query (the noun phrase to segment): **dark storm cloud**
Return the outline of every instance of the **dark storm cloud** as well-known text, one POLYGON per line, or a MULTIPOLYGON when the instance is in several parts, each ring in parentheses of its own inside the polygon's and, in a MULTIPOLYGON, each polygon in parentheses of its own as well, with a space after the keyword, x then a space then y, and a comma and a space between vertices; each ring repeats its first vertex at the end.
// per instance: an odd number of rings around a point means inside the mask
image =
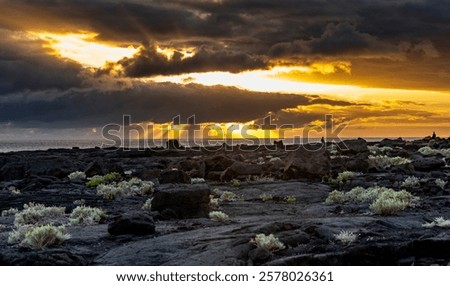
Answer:
POLYGON ((181 115, 184 119, 196 114, 197 122, 243 122, 264 116, 269 112, 276 112, 285 108, 291 108, 304 104, 309 104, 310 98, 298 95, 261 93, 246 91, 235 88, 219 86, 209 87, 193 84, 182 86, 170 83, 141 84, 136 83, 132 89, 125 91, 101 92, 95 90, 87 91, 71 91, 62 96, 56 96, 49 93, 40 95, 41 100, 34 100, 26 102, 11 101, 0 104, 0 122, 14 122, 18 125, 39 126, 43 124, 58 127, 76 127, 97 126, 114 122, 121 122, 123 114, 130 114, 135 122, 148 121, 159 122, 170 122, 174 116, 181 115), (54 98, 49 100, 48 96, 54 98))
POLYGON ((47 55, 47 51, 42 48, 42 42, 37 42, 28 38, 24 34, 14 35, 10 32, 0 29, 0 66, 0 97, 12 93, 31 90, 64 89, 81 86, 81 79, 77 76, 81 70, 81 66, 74 62, 66 61, 62 61, 53 56, 47 55))
POLYGON ((234 73, 253 69, 263 68, 268 65, 263 59, 246 54, 224 50, 217 51, 204 47, 199 48, 193 57, 183 58, 183 54, 176 51, 170 60, 162 54, 157 52, 157 48, 154 44, 142 48, 139 54, 135 57, 131 59, 127 58, 118 62, 123 66, 126 76, 137 77, 160 75, 169 75, 196 72, 205 72, 213 70, 229 71, 234 73))

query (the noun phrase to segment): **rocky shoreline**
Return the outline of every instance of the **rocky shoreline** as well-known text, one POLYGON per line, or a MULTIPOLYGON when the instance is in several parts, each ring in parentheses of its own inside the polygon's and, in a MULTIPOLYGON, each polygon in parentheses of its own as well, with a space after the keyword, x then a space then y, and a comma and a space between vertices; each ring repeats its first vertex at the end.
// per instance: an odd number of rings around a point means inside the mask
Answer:
POLYGON ((363 139, 349 140, 336 144, 297 146, 284 146, 279 142, 273 146, 243 146, 231 148, 177 150, 176 144, 165 150, 61 149, 0 154, 0 212, 0 265, 446 265, 450 264, 450 210, 450 167, 446 164, 450 157, 450 139, 428 138, 412 141, 386 139, 379 142, 368 143, 363 139), (18 230, 17 213, 24 211, 24 204, 32 203, 64 208, 64 213, 51 223, 63 226, 71 237, 62 243, 40 248, 31 248, 21 243, 7 243, 11 233, 18 230), (101 209, 107 215, 97 223, 76 225, 68 222, 72 212, 80 205, 101 209), (375 203, 383 204, 381 193, 388 189, 397 194, 404 190, 415 202, 401 205, 393 213, 376 207, 375 203), (265 247, 254 240, 258 234, 273 235, 283 246, 276 248, 265 247), (105 178, 109 174, 116 174, 102 187, 114 193, 100 194, 99 187, 87 184, 92 177, 105 178), (221 212, 229 217, 215 220, 208 217, 212 211, 221 212), (69 174, 81 171, 87 178, 68 179, 69 174), (369 199, 356 196, 357 190, 359 195, 369 192, 376 195, 369 199), (145 192, 139 191, 143 183, 149 185, 145 192))

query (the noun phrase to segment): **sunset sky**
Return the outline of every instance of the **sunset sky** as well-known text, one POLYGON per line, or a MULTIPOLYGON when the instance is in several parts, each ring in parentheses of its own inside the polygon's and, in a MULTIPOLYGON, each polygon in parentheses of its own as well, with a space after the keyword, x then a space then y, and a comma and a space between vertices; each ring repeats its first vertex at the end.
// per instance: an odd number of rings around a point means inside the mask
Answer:
POLYGON ((124 114, 131 115, 133 122, 163 124, 180 114, 182 121, 195 114, 198 124, 259 124, 269 113, 277 124, 292 124, 298 131, 310 124, 322 125, 326 114, 332 114, 336 124, 347 123, 348 127, 342 135, 350 137, 419 137, 429 135, 434 131, 442 136, 450 136, 450 4, 448 0, 310 0, 304 1, 274 0, 152 0, 83 0, 75 1, 53 0, 0 0, 0 139, 67 138, 97 138, 102 127, 109 123, 120 123, 124 114))

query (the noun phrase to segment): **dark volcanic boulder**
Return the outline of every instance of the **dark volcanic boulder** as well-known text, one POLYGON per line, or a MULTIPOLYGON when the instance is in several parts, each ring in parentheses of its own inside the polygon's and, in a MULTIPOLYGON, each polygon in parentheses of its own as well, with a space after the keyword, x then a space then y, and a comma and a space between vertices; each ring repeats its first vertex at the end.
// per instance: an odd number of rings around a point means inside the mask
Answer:
POLYGON ((143 213, 132 213, 116 217, 114 221, 108 225, 108 232, 112 235, 123 235, 127 234, 138 235, 147 235, 155 233, 155 224, 151 216, 147 214, 143 213))
POLYGON ((287 162, 284 172, 283 178, 286 179, 309 178, 310 179, 319 179, 330 174, 331 164, 328 151, 324 147, 316 150, 310 150, 302 147, 288 155, 287 162))
POLYGON ((92 177, 96 175, 104 175, 106 171, 104 166, 103 162, 99 160, 96 160, 92 162, 88 164, 88 165, 85 169, 85 171, 84 171, 87 177, 92 177))
POLYGON ((250 175, 256 175, 260 176, 263 171, 262 165, 250 164, 236 161, 222 173, 220 177, 221 181, 229 181, 235 178, 242 177, 250 175))
POLYGON ((341 142, 338 143, 338 146, 342 153, 350 153, 355 154, 368 152, 367 142, 363 139, 359 138, 358 139, 350 140, 345 140, 341 142))
POLYGON ((225 170, 232 165, 235 161, 235 160, 223 155, 217 155, 205 159, 204 162, 204 166, 206 174, 207 173, 211 171, 223 171, 225 170))
POLYGON ((152 202, 152 211, 157 211, 161 213, 170 211, 170 212, 175 214, 179 218, 207 217, 209 210, 210 193, 209 189, 199 188, 191 186, 185 189, 174 189, 162 190, 155 193, 152 202))
POLYGON ((175 169, 171 169, 173 170, 166 170, 162 172, 161 172, 159 180, 160 184, 179 183, 190 183, 190 179, 189 175, 185 172, 181 170, 175 169))
POLYGON ((446 165, 442 159, 434 158, 426 158, 419 156, 415 156, 416 160, 415 158, 412 163, 414 167, 414 170, 419 171, 425 171, 423 172, 434 171, 438 170, 446 165))

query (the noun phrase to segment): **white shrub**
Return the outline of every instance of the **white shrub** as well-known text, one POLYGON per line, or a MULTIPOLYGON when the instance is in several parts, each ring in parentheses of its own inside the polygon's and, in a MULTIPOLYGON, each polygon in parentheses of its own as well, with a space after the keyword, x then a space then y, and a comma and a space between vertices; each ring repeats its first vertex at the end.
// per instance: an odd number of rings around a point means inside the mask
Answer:
POLYGON ((20 195, 21 193, 21 191, 17 188, 14 186, 10 186, 8 189, 11 193, 13 196, 20 195))
POLYGON ((411 161, 412 160, 401 157, 390 157, 383 155, 374 156, 370 155, 369 160, 373 161, 377 167, 385 169, 391 167, 391 166, 402 165, 411 163, 411 161))
POLYGON ((282 161, 282 159, 278 157, 274 157, 270 159, 269 162, 272 163, 282 161))
POLYGON ((15 214, 15 218, 14 225, 16 226, 27 225, 46 224, 65 217, 65 207, 46 207, 42 204, 28 203, 30 204, 24 204, 24 209, 21 211, 15 214))
POLYGON ((229 191, 224 191, 220 197, 220 200, 226 202, 230 202, 238 200, 239 197, 234 193, 229 191))
POLYGON ((0 232, 1 232, 7 227, 5 225, 1 224, 0 225, 0 232))
POLYGON ((25 234, 25 238, 21 241, 21 245, 27 247, 34 249, 41 249, 53 245, 57 245, 61 244, 66 240, 70 238, 70 235, 66 233, 65 227, 61 226, 57 227, 52 225, 45 225, 43 226, 39 226, 30 228, 25 234))
POLYGON ((204 178, 191 178, 191 184, 202 184, 206 182, 204 178))
POLYGON ((143 203, 142 209, 146 211, 151 211, 152 201, 154 199, 147 199, 144 204, 143 203))
POLYGON ((397 192, 392 190, 388 191, 383 191, 378 197, 370 206, 370 208, 374 213, 384 215, 391 215, 403 210, 407 207, 414 206, 418 199, 418 198, 409 193, 405 191, 401 191, 397 192))
POLYGON ((350 171, 345 171, 338 174, 336 179, 332 179, 331 178, 330 183, 336 184, 340 184, 341 185, 347 182, 352 180, 355 176, 359 175, 359 173, 357 173, 350 171))
POLYGON ((213 211, 209 213, 209 218, 212 220, 220 222, 224 222, 229 221, 229 216, 226 214, 220 211, 213 211))
POLYGON ((374 187, 370 187, 366 189, 362 187, 356 187, 348 192, 334 191, 330 193, 325 202, 329 204, 346 203, 350 202, 357 203, 364 203, 371 202, 377 199, 380 194, 385 191, 393 191, 392 189, 383 187, 376 186, 374 187))
POLYGON ((417 177, 413 176, 411 176, 407 178, 402 182, 401 187, 409 188, 413 188, 418 186, 420 185, 420 181, 417 177))
POLYGON ((347 245, 351 244, 357 240, 358 235, 353 233, 354 232, 346 231, 342 230, 339 234, 335 234, 335 238, 340 242, 345 245, 347 245))
POLYGON ((15 215, 17 212, 18 214, 18 209, 16 208, 11 208, 7 210, 3 210, 1 214, 2 217, 6 216, 15 215))
POLYGON ((86 175, 85 173, 80 171, 75 171, 77 172, 73 172, 68 175, 68 178, 72 181, 80 180, 84 180, 86 179, 86 175))
POLYGON ((428 228, 438 227, 445 228, 450 228, 450 220, 447 220, 442 217, 436 217, 433 222, 424 224, 421 226, 428 228))
POLYGON ((447 182, 441 179, 436 179, 435 182, 436 185, 443 190, 444 190, 447 183, 447 182))
POLYGON ((435 155, 439 154, 447 158, 450 158, 450 149, 433 149, 427 146, 421 148, 417 151, 423 155, 428 156, 435 155))
POLYGON ((73 225, 93 225, 97 224, 106 218, 106 213, 102 210, 98 208, 95 208, 83 206, 78 206, 71 212, 70 217, 70 224, 73 225))
POLYGON ((280 250, 285 249, 285 245, 281 242, 280 242, 278 238, 271 234, 268 237, 264 234, 257 234, 250 242, 254 244, 258 247, 263 248, 269 251, 274 252, 280 250))
POLYGON ((212 196, 211 194, 210 199, 209 205, 210 209, 218 209, 219 207, 219 200, 218 198, 214 198, 213 194, 212 196))
POLYGON ((114 199, 119 196, 127 196, 144 195, 153 193, 154 189, 154 183, 150 181, 148 182, 143 181, 137 178, 133 178, 128 181, 122 181, 118 183, 114 182, 110 184, 101 184, 97 186, 97 194, 102 196, 106 199, 110 199, 110 200, 114 199))

